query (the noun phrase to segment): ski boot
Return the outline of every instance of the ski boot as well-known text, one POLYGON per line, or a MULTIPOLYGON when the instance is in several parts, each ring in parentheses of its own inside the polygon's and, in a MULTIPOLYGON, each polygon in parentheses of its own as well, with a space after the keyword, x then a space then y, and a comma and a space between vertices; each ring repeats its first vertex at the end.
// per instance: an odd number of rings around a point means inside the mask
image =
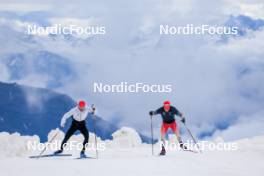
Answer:
POLYGON ((164 146, 163 145, 161 151, 159 155, 163 156, 166 155, 166 151, 164 146))
POLYGON ((85 153, 85 150, 82 150, 80 153, 80 158, 86 158, 87 157, 85 153))
POLYGON ((188 148, 182 143, 180 143, 180 147, 184 150, 188 150, 188 148))
POLYGON ((62 149, 55 151, 54 154, 55 155, 61 154, 63 151, 62 149))

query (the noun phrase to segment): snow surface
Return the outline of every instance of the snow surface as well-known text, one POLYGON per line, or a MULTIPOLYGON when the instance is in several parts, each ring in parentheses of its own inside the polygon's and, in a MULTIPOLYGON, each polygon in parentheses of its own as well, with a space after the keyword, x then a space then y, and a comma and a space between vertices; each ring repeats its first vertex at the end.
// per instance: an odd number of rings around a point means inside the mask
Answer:
MULTIPOLYGON (((70 153, 74 156, 60 157, 55 157, 36 159, 29 158, 29 156, 36 155, 40 152, 28 150, 27 145, 28 141, 40 143, 38 136, 21 136, 17 133, 11 134, 4 132, 0 133, 0 164, 1 168, 0 172, 2 176, 32 175, 45 176, 58 174, 67 176, 76 175, 105 175, 112 176, 120 175, 125 176, 129 175, 149 176, 158 176, 162 175, 167 176, 171 175, 190 176, 194 175, 197 176, 249 176, 262 176, 264 165, 264 135, 248 139, 242 139, 237 141, 238 147, 238 151, 205 151, 201 154, 181 151, 168 151, 167 156, 163 157, 158 156, 159 149, 159 145, 155 145, 155 155, 151 156, 151 145, 147 144, 142 144, 136 131, 125 126, 113 134, 113 141, 102 141, 98 137, 98 143, 105 142, 106 146, 106 151, 99 151, 99 159, 90 159, 78 160, 79 154, 79 150, 69 151, 65 151, 65 153, 70 153)), ((69 140, 74 140, 83 141, 82 135, 75 135, 69 140)), ((50 140, 54 134, 58 132, 58 128, 50 132, 48 136, 50 140)), ((95 158, 95 151, 86 151, 87 155, 95 158)), ((56 139, 63 139, 64 133, 60 131, 56 139)), ((94 142, 94 134, 91 134, 89 142, 94 142)), ((52 153, 49 149, 45 154, 52 153)), ((219 137, 216 141, 222 141, 219 137)))

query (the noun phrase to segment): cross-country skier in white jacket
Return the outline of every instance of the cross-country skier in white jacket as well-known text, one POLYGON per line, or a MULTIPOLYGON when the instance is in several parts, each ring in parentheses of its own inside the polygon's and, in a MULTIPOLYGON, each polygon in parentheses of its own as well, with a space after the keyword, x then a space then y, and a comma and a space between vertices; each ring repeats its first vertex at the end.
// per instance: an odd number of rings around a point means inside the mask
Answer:
POLYGON ((68 118, 72 117, 72 123, 63 140, 61 145, 60 150, 57 151, 53 154, 59 154, 63 152, 63 148, 64 146, 72 135, 78 130, 81 132, 84 137, 83 146, 82 150, 81 151, 81 156, 85 156, 85 146, 88 142, 89 138, 89 134, 88 130, 86 126, 86 121, 85 121, 89 113, 94 114, 95 110, 95 106, 94 108, 93 106, 91 110, 86 107, 86 105, 85 101, 81 100, 82 101, 79 101, 77 106, 71 109, 71 110, 64 114, 63 118, 62 116, 60 127, 61 126, 63 129, 65 125, 68 118))

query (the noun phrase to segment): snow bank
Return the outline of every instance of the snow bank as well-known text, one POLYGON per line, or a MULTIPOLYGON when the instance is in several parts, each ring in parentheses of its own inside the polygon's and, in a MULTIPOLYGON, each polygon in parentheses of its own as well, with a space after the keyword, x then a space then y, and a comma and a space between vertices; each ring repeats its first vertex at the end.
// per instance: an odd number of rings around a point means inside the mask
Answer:
MULTIPOLYGON (((22 136, 18 133, 8 134, 10 133, 2 132, 0 134, 0 157, 22 157, 32 155, 36 155, 43 149, 37 149, 29 148, 29 145, 34 146, 40 144, 40 140, 38 136, 22 136)), ((128 127, 124 127, 112 134, 113 140, 102 141, 100 137, 97 137, 97 143, 99 147, 104 145, 99 144, 104 144, 106 148, 127 148, 136 147, 142 144, 141 139, 139 135, 134 129, 128 127)), ((56 149, 47 149, 48 152, 52 152, 54 150, 58 149, 65 135, 64 132, 58 129, 53 129, 48 134, 48 141, 52 141, 50 140, 53 139, 51 145, 56 147, 56 149), (52 144, 57 144, 53 145, 52 144)), ((69 142, 72 141, 82 143, 84 139, 81 133, 77 135, 73 135, 69 140, 69 142)), ((89 133, 89 144, 94 144, 95 140, 95 133, 89 133)))
POLYGON ((113 139, 112 143, 114 147, 131 147, 135 147, 141 145, 142 143, 141 139, 139 135, 134 129, 127 127, 123 127, 119 130, 118 130, 112 134, 113 138, 113 139))
POLYGON ((1 132, 0 135, 0 157, 8 157, 23 156, 29 152, 27 145, 29 141, 39 143, 39 137, 35 135, 33 136, 22 136, 18 133, 8 134, 10 133, 5 132, 1 132))
MULTIPOLYGON (((39 153, 40 151, 38 150, 36 151, 28 146, 36 144, 40 144, 40 140, 38 136, 37 135, 31 136, 22 136, 18 133, 8 134, 10 133, 4 132, 0 132, 0 157, 21 157, 30 155, 34 154, 35 155, 39 153)), ((54 129, 49 132, 48 137, 48 141, 50 141, 56 134, 56 136, 52 142, 53 143, 57 143, 58 141, 59 145, 63 139, 65 135, 64 132, 58 129, 54 129)), ((79 135, 73 135, 70 139, 69 141, 74 141, 82 143, 84 139, 82 135, 78 134, 79 135)), ((95 139, 95 134, 93 133, 89 133, 89 143, 94 143, 95 139)), ((100 137, 97 137, 97 142, 101 144, 102 141, 100 137)), ((108 141, 109 144, 112 141, 108 141)))
MULTIPOLYGON (((127 148, 134 147, 141 145, 142 143, 141 139, 139 135, 134 129, 127 127, 122 127, 122 128, 118 130, 112 134, 113 138, 113 140, 108 140, 102 141, 100 137, 97 136, 97 143, 105 143, 107 147, 111 148, 114 147, 123 147, 127 148)), ((51 130, 49 134, 48 135, 48 140, 50 141, 56 133, 58 133, 54 142, 59 141, 61 142, 63 139, 65 134, 63 133, 65 132, 58 130, 60 129, 54 129, 56 130, 51 130)), ((73 135, 69 140, 70 141, 74 141, 82 143, 84 139, 81 133, 77 135, 73 135)), ((95 141, 95 134, 90 132, 89 135, 89 143, 94 143, 95 141)))
POLYGON ((252 138, 248 138, 242 139, 236 141, 240 150, 244 151, 253 150, 263 150, 264 148, 264 135, 260 136, 256 136, 252 138))
MULTIPOLYGON (((4 132, 0 132, 0 157, 16 157, 34 155, 38 154, 40 150, 36 151, 28 149, 28 143, 34 143, 39 144, 40 141, 38 136, 22 136, 18 133, 11 134, 4 132)), ((125 148, 129 149, 138 147, 143 148, 141 147, 150 148, 149 144, 143 144, 139 135, 134 129, 127 127, 123 127, 112 134, 114 140, 108 140, 102 141, 98 136, 97 138, 98 146, 103 143, 107 149, 116 149, 120 148, 124 149, 125 148)), ((264 146, 264 135, 248 139, 243 139, 236 141, 232 141, 238 143, 238 150, 240 151, 259 150, 263 150, 264 146)), ((53 138, 55 134, 57 134, 55 140, 53 140, 53 143, 58 142, 59 146, 64 137, 64 132, 57 129, 49 131, 48 138, 49 142, 53 138)), ((80 134, 74 135, 69 140, 76 141, 82 143, 83 141, 83 136, 80 134)), ((90 133, 89 144, 94 144, 95 137, 94 133, 90 133)), ((220 143, 225 141, 219 137, 212 141, 207 142, 214 143, 220 143)), ((171 135, 168 142, 178 142, 174 135, 171 135)), ((158 143, 154 146, 159 149, 158 143)), ((52 150, 48 152, 51 152, 57 149, 52 149, 52 150)))

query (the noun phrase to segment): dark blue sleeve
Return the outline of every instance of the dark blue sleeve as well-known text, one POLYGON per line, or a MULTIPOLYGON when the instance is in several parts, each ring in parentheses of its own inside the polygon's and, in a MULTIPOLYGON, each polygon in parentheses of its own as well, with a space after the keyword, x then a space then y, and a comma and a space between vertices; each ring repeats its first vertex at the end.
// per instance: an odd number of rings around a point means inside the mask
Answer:
POLYGON ((182 116, 182 114, 177 108, 173 107, 172 106, 172 110, 174 114, 178 116, 182 116))
POLYGON ((153 113, 157 114, 161 114, 163 111, 163 107, 162 107, 158 109, 153 113))

